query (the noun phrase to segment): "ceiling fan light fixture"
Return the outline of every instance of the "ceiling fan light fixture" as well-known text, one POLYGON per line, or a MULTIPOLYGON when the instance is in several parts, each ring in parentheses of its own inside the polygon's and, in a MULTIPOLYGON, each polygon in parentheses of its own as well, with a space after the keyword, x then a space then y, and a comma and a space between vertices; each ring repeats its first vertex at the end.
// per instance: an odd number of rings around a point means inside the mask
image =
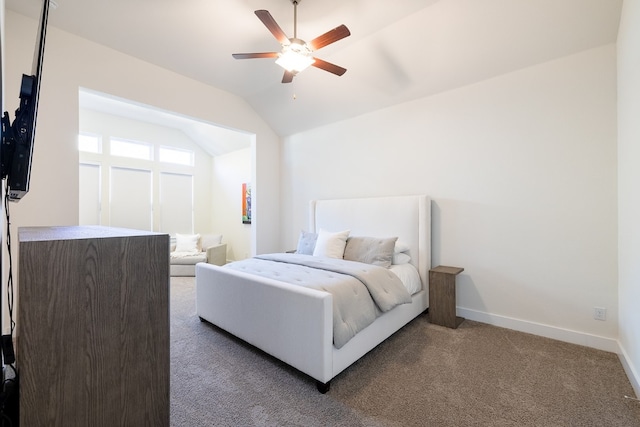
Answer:
POLYGON ((303 40, 297 38, 297 6, 300 0, 291 0, 294 6, 294 35, 292 39, 287 36, 267 10, 256 10, 255 14, 281 45, 283 50, 279 52, 235 53, 231 55, 236 59, 269 58, 277 58, 275 63, 285 69, 281 83, 291 83, 295 75, 312 65, 317 68, 341 77, 347 70, 346 69, 313 56, 315 51, 344 38, 350 35, 350 31, 345 25, 341 25, 315 38, 308 43, 303 40))
POLYGON ((302 71, 312 65, 316 61, 311 55, 311 51, 305 43, 296 39, 292 39, 291 44, 283 46, 283 52, 279 54, 276 63, 288 71, 296 73, 302 71))

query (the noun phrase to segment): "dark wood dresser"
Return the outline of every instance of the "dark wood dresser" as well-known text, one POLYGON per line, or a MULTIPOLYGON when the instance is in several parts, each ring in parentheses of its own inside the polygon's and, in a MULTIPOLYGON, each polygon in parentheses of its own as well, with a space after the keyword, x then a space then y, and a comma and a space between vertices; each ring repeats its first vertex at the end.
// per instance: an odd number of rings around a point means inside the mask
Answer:
POLYGON ((23 426, 169 426, 169 235, 118 228, 81 227, 25 227, 19 229, 19 257, 17 335, 16 361, 20 377, 20 419, 23 426))

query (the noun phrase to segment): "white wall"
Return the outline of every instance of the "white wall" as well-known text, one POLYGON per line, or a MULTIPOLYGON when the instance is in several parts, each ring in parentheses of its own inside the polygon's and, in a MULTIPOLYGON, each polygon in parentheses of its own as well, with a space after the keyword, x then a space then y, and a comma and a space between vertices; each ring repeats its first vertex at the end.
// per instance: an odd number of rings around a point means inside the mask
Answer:
POLYGON ((640 0, 624 0, 617 45, 618 51, 618 171, 619 191, 618 195, 619 241, 619 341, 622 352, 621 359, 634 387, 636 394, 640 397, 640 214, 640 119, 640 0))
MULTIPOLYGON (((255 135, 256 163, 252 171, 252 181, 256 182, 254 200, 257 218, 252 228, 255 239, 253 252, 266 252, 279 250, 279 205, 271 202, 279 199, 279 138, 251 108, 238 97, 64 32, 50 26, 47 36, 39 114, 30 193, 18 204, 12 206, 13 228, 26 225, 75 225, 78 220, 78 155, 76 147, 76 136, 78 132, 78 89, 81 87, 196 118, 255 135)), ((30 72, 38 22, 6 10, 6 87, 11 89, 6 99, 8 108, 14 109, 17 104, 19 80, 23 72, 30 72)))
POLYGON ((237 260, 249 257, 251 253, 250 237, 253 224, 242 224, 241 191, 242 183, 251 183, 251 167, 252 149, 248 148, 243 150, 239 150, 222 156, 217 156, 212 159, 212 175, 213 179, 212 194, 212 208, 215 213, 212 219, 215 232, 223 234, 223 241, 227 243, 227 260, 237 260))
POLYGON ((300 229, 305 227, 309 199, 416 194, 427 194, 433 197, 433 263, 465 267, 464 273, 458 277, 458 312, 465 317, 615 351, 617 334, 616 151, 616 50, 613 44, 491 79, 483 82, 291 136, 283 142, 282 241, 293 248, 300 229), (593 306, 608 308, 606 322, 593 320, 593 306))

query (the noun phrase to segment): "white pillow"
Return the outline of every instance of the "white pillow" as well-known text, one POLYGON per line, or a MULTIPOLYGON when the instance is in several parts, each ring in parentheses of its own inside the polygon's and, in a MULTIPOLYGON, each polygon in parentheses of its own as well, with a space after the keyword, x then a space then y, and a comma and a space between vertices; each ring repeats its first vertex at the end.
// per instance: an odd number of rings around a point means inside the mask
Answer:
POLYGON ((200 234, 190 235, 180 234, 176 233, 176 247, 175 252, 199 252, 198 243, 200 238, 200 234))
POLYGON ((413 295, 414 294, 422 289, 422 285, 419 274, 414 266, 410 264, 404 264, 400 265, 392 265, 389 270, 396 274, 400 279, 409 293, 409 294, 413 295))
POLYGON ((394 253, 400 253, 408 251, 410 249, 409 246, 400 241, 396 241, 394 249, 394 253))
POLYGON ((392 263, 394 265, 399 265, 409 263, 411 259, 409 255, 405 253, 401 252, 402 253, 397 253, 393 254, 392 263))
POLYGON ((339 232, 329 232, 320 228, 313 253, 314 256, 334 258, 342 259, 343 257, 347 239, 351 230, 347 230, 339 232))

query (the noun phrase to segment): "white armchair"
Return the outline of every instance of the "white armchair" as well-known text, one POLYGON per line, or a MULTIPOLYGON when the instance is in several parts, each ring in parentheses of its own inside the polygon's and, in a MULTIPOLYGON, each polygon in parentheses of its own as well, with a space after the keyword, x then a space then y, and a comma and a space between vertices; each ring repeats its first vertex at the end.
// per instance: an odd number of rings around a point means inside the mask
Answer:
POLYGON ((197 234, 193 235, 176 234, 176 237, 172 239, 170 254, 170 276, 195 276, 195 265, 199 262, 205 262, 217 265, 224 265, 226 261, 227 244, 221 242, 223 236, 219 234, 205 234, 201 235, 197 234))

